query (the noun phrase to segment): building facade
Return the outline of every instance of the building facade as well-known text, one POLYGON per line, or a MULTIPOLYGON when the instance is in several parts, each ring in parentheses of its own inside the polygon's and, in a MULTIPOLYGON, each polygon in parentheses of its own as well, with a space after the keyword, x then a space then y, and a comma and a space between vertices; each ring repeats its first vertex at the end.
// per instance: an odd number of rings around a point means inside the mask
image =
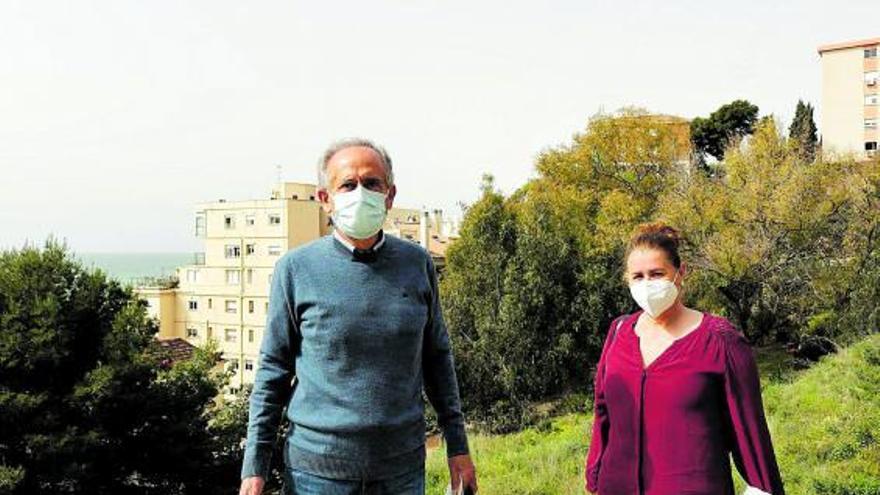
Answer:
POLYGON ((866 158, 876 156, 880 134, 878 127, 878 108, 880 108, 880 67, 878 67, 878 52, 880 48, 880 37, 871 39, 825 45, 818 48, 822 67, 822 111, 821 126, 823 149, 837 153, 854 153, 857 157, 866 158))
MULTIPOLYGON (((136 292, 147 301, 150 314, 159 320, 159 339, 181 338, 196 346, 203 346, 209 341, 216 342, 228 369, 232 371, 228 392, 233 393, 254 379, 268 306, 269 289, 275 262, 287 251, 331 232, 327 216, 317 199, 317 186, 310 184, 286 182, 278 185, 267 199, 229 202, 222 200, 197 205, 194 221, 194 233, 204 244, 204 252, 194 253, 193 264, 177 268, 177 287, 139 287, 136 292)), ((384 230, 388 234, 417 242, 430 251, 439 267, 443 265, 445 249, 449 242, 451 225, 443 220, 442 210, 427 211, 393 208, 388 214, 384 230)))

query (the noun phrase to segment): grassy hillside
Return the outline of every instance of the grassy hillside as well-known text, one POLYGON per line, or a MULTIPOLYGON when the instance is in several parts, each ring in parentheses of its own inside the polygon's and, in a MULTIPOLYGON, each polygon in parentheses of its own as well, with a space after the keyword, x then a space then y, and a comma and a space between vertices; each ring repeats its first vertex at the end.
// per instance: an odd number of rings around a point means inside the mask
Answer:
POLYGON ((827 357, 818 364, 801 374, 791 383, 774 383, 765 387, 764 395, 777 453, 788 492, 797 495, 880 495, 880 335, 875 335, 844 350, 837 355, 827 357))
MULTIPOLYGON (((880 495, 880 335, 876 335, 823 360, 812 368, 797 375, 785 371, 779 353, 762 353, 759 359, 765 381, 764 394, 770 425, 788 495, 880 495)), ((478 468, 481 492, 485 495, 566 495, 583 493, 583 459, 588 447, 590 416, 585 414, 569 414, 550 421, 540 427, 509 435, 495 436, 471 436, 472 453, 478 468)), ((448 475, 442 449, 430 453, 428 461, 428 494, 443 494, 448 475)))

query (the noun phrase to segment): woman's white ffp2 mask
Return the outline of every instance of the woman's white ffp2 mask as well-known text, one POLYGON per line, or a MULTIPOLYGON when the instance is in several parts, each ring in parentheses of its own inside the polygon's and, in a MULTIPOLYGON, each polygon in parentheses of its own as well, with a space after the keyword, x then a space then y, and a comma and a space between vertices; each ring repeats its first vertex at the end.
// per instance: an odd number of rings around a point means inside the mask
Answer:
POLYGON ((678 271, 675 277, 672 281, 664 278, 652 280, 645 279, 635 282, 630 285, 630 291, 631 295, 638 305, 650 316, 654 318, 662 314, 673 305, 679 293, 678 287, 674 284, 678 276, 678 271))

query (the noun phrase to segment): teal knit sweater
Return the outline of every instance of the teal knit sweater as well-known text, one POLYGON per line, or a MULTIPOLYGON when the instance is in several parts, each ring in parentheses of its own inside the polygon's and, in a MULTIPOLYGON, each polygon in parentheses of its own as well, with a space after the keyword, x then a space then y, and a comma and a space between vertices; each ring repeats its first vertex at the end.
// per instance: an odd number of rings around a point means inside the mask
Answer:
POLYGON ((424 463, 425 422, 422 395, 423 389, 437 413, 450 456, 467 453, 468 448, 449 339, 440 308, 434 264, 426 251, 414 244, 389 235, 380 249, 366 256, 355 254, 332 236, 326 236, 285 254, 276 263, 272 280, 265 333, 261 345, 260 360, 250 401, 249 424, 241 477, 267 476, 272 447, 284 409, 290 425, 284 457, 289 467, 332 479, 383 479, 417 469, 424 463))

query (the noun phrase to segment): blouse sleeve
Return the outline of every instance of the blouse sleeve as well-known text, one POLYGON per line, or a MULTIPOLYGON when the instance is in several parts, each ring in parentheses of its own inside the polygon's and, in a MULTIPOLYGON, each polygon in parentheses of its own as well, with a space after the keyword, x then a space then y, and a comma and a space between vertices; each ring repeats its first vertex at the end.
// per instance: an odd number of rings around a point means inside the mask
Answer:
POLYGON ((726 401, 733 458, 739 472, 751 489, 747 493, 767 493, 771 495, 784 495, 784 490, 763 408, 758 371, 752 350, 745 338, 739 331, 732 327, 726 332, 726 366, 724 378, 726 401))
POLYGON ((604 393, 604 380, 606 356, 616 327, 622 319, 618 318, 613 321, 607 333, 594 378, 594 413, 591 440, 585 463, 586 490, 594 493, 598 491, 598 477, 601 459, 607 444, 609 428, 609 421, 604 393))

